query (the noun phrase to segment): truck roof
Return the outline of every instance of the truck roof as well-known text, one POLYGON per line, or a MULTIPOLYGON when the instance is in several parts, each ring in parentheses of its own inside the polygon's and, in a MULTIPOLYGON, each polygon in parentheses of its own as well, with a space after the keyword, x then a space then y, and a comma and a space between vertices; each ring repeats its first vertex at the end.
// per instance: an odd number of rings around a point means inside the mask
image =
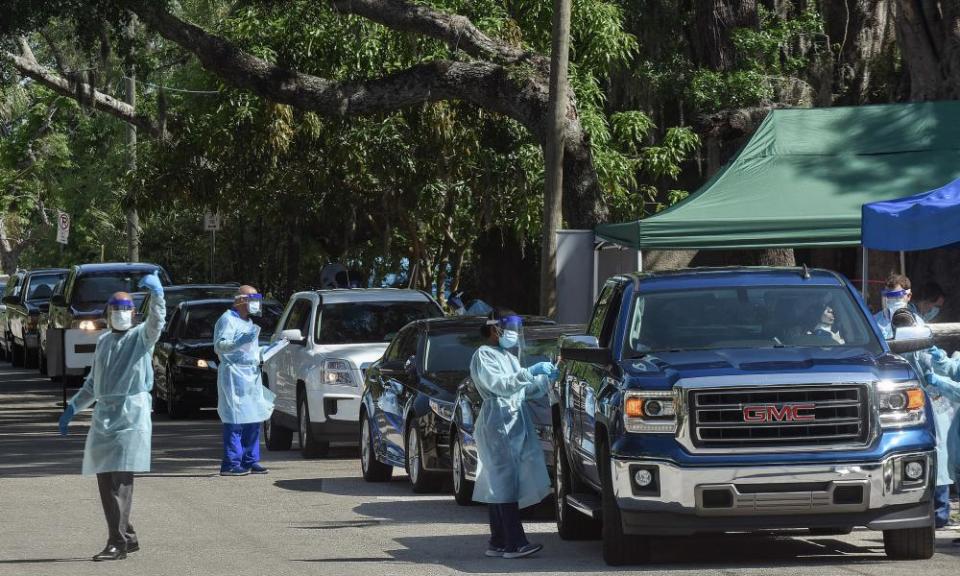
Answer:
POLYGON ((38 268, 36 269, 31 269, 25 273, 29 275, 42 274, 67 273, 69 269, 61 268, 38 268))
POLYGON ((841 287, 846 285, 846 280, 838 273, 823 269, 807 269, 803 267, 705 267, 659 272, 637 272, 623 276, 639 283, 639 293, 672 290, 720 287, 770 286, 832 286, 841 287))
POLYGON ((81 264, 77 266, 78 272, 83 273, 88 273, 105 272, 121 270, 131 270, 135 271, 144 270, 152 270, 162 268, 158 265, 150 263, 132 263, 120 262, 118 263, 97 263, 81 264))
POLYGON ((316 290, 315 293, 320 295, 324 304, 331 304, 365 302, 383 302, 387 301, 394 302, 400 301, 407 302, 430 302, 431 298, 419 290, 388 288, 354 288, 352 289, 334 289, 316 290))

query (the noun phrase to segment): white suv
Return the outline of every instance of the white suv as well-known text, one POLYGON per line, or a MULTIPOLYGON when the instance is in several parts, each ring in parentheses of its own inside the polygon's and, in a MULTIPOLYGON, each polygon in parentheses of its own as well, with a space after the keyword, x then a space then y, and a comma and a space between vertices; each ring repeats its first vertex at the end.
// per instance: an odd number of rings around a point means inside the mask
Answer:
POLYGON ((394 335, 411 321, 442 316, 441 308, 430 295, 416 290, 382 289, 339 289, 302 292, 293 295, 287 305, 273 337, 274 342, 286 331, 299 331, 301 339, 291 338, 291 343, 263 364, 263 383, 277 395, 273 415, 264 425, 263 435, 268 450, 286 450, 291 447, 293 432, 297 430, 302 454, 307 458, 325 457, 333 443, 355 445, 359 434, 359 410, 365 371, 367 367, 381 357, 394 335))

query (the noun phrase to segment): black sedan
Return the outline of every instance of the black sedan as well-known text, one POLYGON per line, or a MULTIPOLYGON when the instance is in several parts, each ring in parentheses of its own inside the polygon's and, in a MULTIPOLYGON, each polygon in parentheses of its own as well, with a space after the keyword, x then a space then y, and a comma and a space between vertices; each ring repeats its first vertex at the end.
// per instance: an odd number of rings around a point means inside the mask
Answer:
MULTIPOLYGON (((213 348, 214 329, 217 321, 223 313, 233 305, 233 298, 183 301, 175 307, 155 348, 153 358, 154 380, 154 406, 174 419, 185 418, 200 408, 217 406, 217 356, 213 348)), ((260 337, 261 346, 268 343, 283 309, 276 301, 266 300, 263 307, 263 314, 252 319, 261 328, 260 337)))
MULTIPOLYGON (((452 460, 451 435, 458 386, 468 377, 470 360, 476 349, 485 343, 479 331, 486 318, 471 317, 422 320, 409 323, 394 338, 382 358, 367 370, 361 403, 361 467, 366 481, 384 481, 391 478, 394 466, 406 469, 414 491, 420 493, 437 490, 450 474, 452 460)), ((529 318, 525 320, 527 326, 550 325, 551 321, 540 318, 529 318)))
MULTIPOLYGON (((239 284, 234 283, 230 284, 187 284, 164 286, 164 295, 166 310, 165 320, 169 321, 173 313, 181 302, 205 299, 232 299, 239 288, 239 284)), ((141 317, 145 314, 149 305, 149 293, 137 306, 137 314, 141 317)))
MULTIPOLYGON (((482 405, 482 399, 469 374, 459 386, 454 403, 455 411, 449 435, 452 458, 451 474, 454 496, 458 504, 468 505, 472 504, 473 483, 476 477, 477 463, 477 454, 474 436, 474 424, 482 405)), ((524 328, 524 347, 520 363, 526 368, 542 361, 556 361, 559 338, 564 335, 583 334, 584 325, 554 325, 550 326, 532 326, 524 328)), ((545 396, 529 401, 534 419, 534 425, 542 447, 548 468, 553 464, 553 425, 550 399, 545 396)))

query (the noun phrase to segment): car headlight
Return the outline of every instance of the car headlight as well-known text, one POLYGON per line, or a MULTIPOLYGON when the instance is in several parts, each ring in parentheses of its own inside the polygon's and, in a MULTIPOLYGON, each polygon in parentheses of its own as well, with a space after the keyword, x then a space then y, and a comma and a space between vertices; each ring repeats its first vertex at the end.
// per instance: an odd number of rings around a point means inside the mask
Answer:
POLYGON ((630 391, 625 394, 623 410, 625 427, 628 432, 641 433, 675 433, 677 424, 675 395, 673 391, 630 391))
POLYGON ((327 359, 324 363, 321 376, 321 383, 328 385, 335 385, 354 386, 357 384, 354 380, 353 373, 353 367, 349 361, 342 359, 327 359))
POLYGON ((437 416, 446 421, 452 421, 454 417, 454 404, 449 402, 442 401, 437 399, 431 398, 429 402, 430 407, 437 416))
POLYGON ((217 370, 217 361, 195 358, 183 355, 178 355, 178 359, 177 363, 181 367, 217 370))
POLYGON ((880 422, 882 427, 892 429, 918 425, 925 422, 925 414, 926 398, 920 383, 914 380, 900 382, 884 381, 879 382, 877 387, 880 422))
POLYGON ((83 320, 81 321, 75 321, 73 327, 81 330, 88 331, 95 331, 101 329, 97 321, 93 320, 83 320))

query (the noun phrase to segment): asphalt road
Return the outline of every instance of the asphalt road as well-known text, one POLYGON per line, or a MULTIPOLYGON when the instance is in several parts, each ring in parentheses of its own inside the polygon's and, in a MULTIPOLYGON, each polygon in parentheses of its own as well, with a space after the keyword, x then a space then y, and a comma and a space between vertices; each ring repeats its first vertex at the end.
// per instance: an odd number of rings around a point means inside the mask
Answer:
MULTIPOLYGON (((66 439, 56 433, 61 388, 34 373, 0 364, 0 575, 84 575, 88 574, 185 575, 401 575, 422 576, 446 574, 599 574, 613 572, 601 560, 599 542, 562 542, 549 519, 526 521, 531 540, 543 543, 546 549, 536 558, 514 561, 485 558, 486 514, 484 507, 459 507, 447 495, 414 496, 402 474, 386 486, 363 483, 355 453, 345 451, 325 460, 303 461, 297 451, 263 454, 271 474, 233 478, 218 477, 220 428, 214 412, 194 420, 173 422, 158 414, 154 422, 153 472, 136 477, 133 518, 143 549, 121 562, 93 563, 88 559, 105 544, 106 533, 94 478, 79 475, 89 413, 79 416, 66 439)), ((656 540, 654 563, 616 571, 642 574, 825 574, 956 576, 960 549, 950 544, 960 533, 939 532, 936 557, 924 562, 894 562, 884 559, 880 533, 859 531, 845 537, 811 537, 804 535, 698 537, 656 540)))

